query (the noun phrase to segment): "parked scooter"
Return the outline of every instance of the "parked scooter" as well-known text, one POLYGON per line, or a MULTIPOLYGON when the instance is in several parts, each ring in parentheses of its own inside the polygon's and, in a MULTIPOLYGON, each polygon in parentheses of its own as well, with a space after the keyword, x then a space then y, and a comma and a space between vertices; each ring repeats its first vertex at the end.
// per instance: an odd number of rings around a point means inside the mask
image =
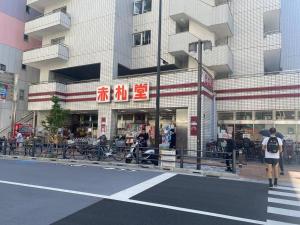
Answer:
MULTIPOLYGON (((137 155, 137 148, 139 151, 140 154, 141 152, 141 163, 144 164, 151 164, 158 165, 158 155, 155 154, 155 150, 153 149, 147 149, 144 147, 143 140, 136 140, 132 145, 129 152, 126 156, 125 161, 127 163, 131 163, 133 159, 134 160, 136 161, 138 160, 137 155)), ((140 158, 140 155, 139 156, 140 158)))

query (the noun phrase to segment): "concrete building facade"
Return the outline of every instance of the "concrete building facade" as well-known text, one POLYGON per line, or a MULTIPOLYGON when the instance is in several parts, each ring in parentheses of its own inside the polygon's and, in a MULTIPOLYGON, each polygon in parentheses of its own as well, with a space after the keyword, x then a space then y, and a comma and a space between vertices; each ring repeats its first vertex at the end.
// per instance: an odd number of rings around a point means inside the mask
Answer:
MULTIPOLYGON (((153 133, 156 81, 155 76, 157 61, 158 0, 105 0, 101 1, 83 0, 65 0, 61 1, 41 0, 27 0, 27 5, 41 12, 43 16, 25 24, 25 34, 42 39, 43 47, 23 53, 23 63, 40 69, 40 84, 30 86, 29 109, 37 112, 38 121, 42 121, 51 107, 50 99, 53 94, 59 96, 63 107, 70 109, 77 121, 78 127, 91 126, 100 134, 105 134, 110 138, 127 130, 137 131, 144 126, 153 133), (125 102, 115 102, 115 91, 108 97, 113 99, 107 103, 96 103, 97 89, 107 85, 113 90, 115 85, 120 84, 130 85, 127 90, 130 94, 125 102), (135 84, 145 84, 149 84, 149 99, 137 102, 133 100, 135 84)), ((179 140, 183 140, 180 148, 196 149, 195 120, 197 113, 197 61, 196 42, 200 40, 211 41, 212 49, 205 44, 203 50, 204 75, 201 83, 203 87, 202 124, 203 143, 216 138, 218 133, 217 124, 217 113, 237 112, 245 104, 245 100, 223 99, 232 95, 228 89, 258 88, 259 85, 272 86, 270 79, 264 80, 265 84, 257 84, 265 73, 271 77, 286 86, 289 74, 270 76, 281 71, 281 47, 280 16, 281 4, 280 0, 233 0, 229 1, 217 0, 164 0, 163 4, 162 33, 162 66, 161 129, 163 134, 167 128, 176 124, 179 140)), ((252 112, 262 110, 258 99, 251 106, 252 112)), ((278 106, 270 104, 270 108, 276 110, 278 106)), ((223 119, 220 123, 228 125, 223 119)))
MULTIPOLYGON (((0 1, 0 24, 1 28, 0 37, 0 63, 2 66, 0 76, 0 84, 2 87, 2 92, 7 92, 0 102, 0 133, 7 134, 10 130, 13 112, 13 97, 15 94, 16 106, 16 120, 19 120, 28 114, 28 103, 27 101, 29 89, 29 85, 33 82, 39 82, 39 71, 36 69, 29 66, 22 65, 22 57, 23 51, 39 47, 41 43, 40 41, 32 37, 24 36, 24 31, 25 23, 40 14, 34 10, 27 8, 25 0, 13 0, 11 1, 0 1)), ((30 116, 26 119, 30 120, 30 116)))

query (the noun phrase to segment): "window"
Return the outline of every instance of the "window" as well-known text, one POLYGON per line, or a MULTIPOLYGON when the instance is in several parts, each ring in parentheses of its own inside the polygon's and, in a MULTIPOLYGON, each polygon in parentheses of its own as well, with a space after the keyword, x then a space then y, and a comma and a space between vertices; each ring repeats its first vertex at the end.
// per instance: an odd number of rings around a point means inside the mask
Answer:
POLYGON ((52 39, 51 41, 51 45, 63 44, 65 40, 65 37, 60 37, 58 38, 52 39))
POLYGON ((22 70, 26 70, 27 68, 27 66, 23 64, 22 65, 22 70))
POLYGON ((252 112, 237 112, 236 115, 236 120, 252 120, 252 112))
POLYGON ((218 120, 233 120, 234 118, 234 114, 231 112, 221 112, 219 113, 218 114, 218 120))
POLYGON ((141 44, 141 39, 142 33, 137 33, 133 35, 133 40, 134 38, 133 43, 134 41, 133 45, 136 46, 140 46, 141 44))
POLYGON ((134 10, 133 14, 136 15, 142 14, 145 13, 150 12, 152 8, 152 0, 136 0, 134 3, 134 10))
POLYGON ((276 119, 279 120, 295 120, 295 111, 277 111, 276 114, 276 119))
POLYGON ((136 46, 147 45, 151 43, 151 31, 149 30, 147 31, 146 31, 138 33, 133 34, 133 46, 136 46))
POLYGON ((258 120, 272 120, 272 111, 263 111, 259 112, 255 112, 255 119, 258 120))
POLYGON ((27 4, 26 7, 26 13, 29 14, 30 14, 30 9, 31 9, 27 4))
POLYGON ((144 3, 143 6, 143 13, 150 12, 152 8, 152 0, 144 0, 143 3, 144 3))
POLYGON ((24 40, 24 41, 28 42, 29 38, 28 35, 24 34, 23 38, 24 40))
POLYGON ((189 46, 189 52, 197 52, 198 50, 197 46, 198 48, 198 43, 196 42, 192 43, 190 43, 189 46))
POLYGON ((2 64, 0 64, 0 71, 6 71, 6 65, 2 64))
POLYGON ((143 45, 146 45, 151 43, 151 31, 147 31, 143 32, 143 45))
POLYGON ((19 91, 19 100, 24 100, 25 96, 25 91, 21 89, 19 91))

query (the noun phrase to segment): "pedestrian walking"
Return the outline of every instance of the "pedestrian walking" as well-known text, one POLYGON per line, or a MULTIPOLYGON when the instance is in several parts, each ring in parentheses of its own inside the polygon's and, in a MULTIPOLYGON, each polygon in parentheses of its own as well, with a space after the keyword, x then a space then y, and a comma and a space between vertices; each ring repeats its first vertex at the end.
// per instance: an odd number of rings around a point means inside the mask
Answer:
POLYGON ((225 155, 226 154, 225 158, 226 164, 226 171, 228 172, 232 172, 233 162, 233 154, 235 147, 236 149, 235 141, 232 139, 227 139, 226 151, 225 155), (232 166, 230 164, 231 162, 232 166))
POLYGON ((284 164, 283 160, 284 161, 283 155, 285 150, 286 145, 286 141, 284 139, 283 141, 282 152, 280 154, 279 163, 280 171, 280 175, 284 175, 284 167, 283 162, 284 164))
POLYGON ((18 131, 17 130, 16 142, 18 150, 20 149, 18 148, 21 148, 23 144, 24 140, 22 133, 21 133, 18 131))
POLYGON ((278 181, 279 171, 278 166, 279 164, 280 154, 282 151, 282 146, 283 144, 281 139, 277 137, 276 136, 276 129, 274 128, 270 128, 269 133, 270 131, 270 137, 265 137, 262 143, 262 149, 265 153, 265 161, 267 165, 267 172, 269 183, 269 187, 271 188, 278 185, 278 181), (273 181, 273 172, 274 174, 274 184, 273 181))

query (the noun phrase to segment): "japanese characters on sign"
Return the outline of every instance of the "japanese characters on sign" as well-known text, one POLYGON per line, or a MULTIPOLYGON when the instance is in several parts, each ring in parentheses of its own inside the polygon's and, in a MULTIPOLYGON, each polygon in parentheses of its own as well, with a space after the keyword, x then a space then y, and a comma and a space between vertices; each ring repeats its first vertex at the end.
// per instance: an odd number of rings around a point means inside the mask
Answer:
MULTIPOLYGON (((132 100, 137 102, 138 101, 146 101, 150 99, 150 85, 147 81, 143 83, 134 83, 132 87, 132 100)), ((128 84, 117 84, 113 86, 113 101, 117 103, 120 102, 127 102, 131 99, 129 95, 130 89, 128 84)), ((106 103, 111 102, 111 87, 108 85, 102 85, 104 86, 99 86, 97 89, 97 99, 96 99, 98 103, 106 103)))
POLYGON ((117 102, 125 102, 129 101, 129 85, 127 84, 116 84, 118 85, 114 85, 114 101, 117 102))
POLYGON ((111 101, 110 96, 111 89, 110 86, 106 85, 102 85, 104 86, 99 86, 97 89, 97 97, 96 101, 99 103, 106 103, 111 101))
POLYGON ((202 79, 203 79, 202 81, 205 86, 210 89, 213 89, 213 79, 205 70, 203 73, 202 79))
POLYGON ((145 101, 149 100, 149 96, 150 90, 149 83, 135 83, 133 86, 133 101, 145 101))

